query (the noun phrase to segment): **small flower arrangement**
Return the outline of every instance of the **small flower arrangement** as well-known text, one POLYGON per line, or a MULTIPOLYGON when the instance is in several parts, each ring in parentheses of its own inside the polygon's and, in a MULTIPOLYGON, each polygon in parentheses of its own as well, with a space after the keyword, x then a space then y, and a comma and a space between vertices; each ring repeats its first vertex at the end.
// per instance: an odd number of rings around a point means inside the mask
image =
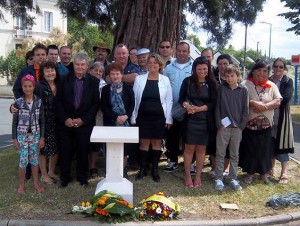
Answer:
POLYGON ((135 219, 136 212, 133 207, 133 205, 129 203, 125 200, 119 195, 115 193, 106 191, 108 190, 103 190, 92 198, 89 202, 82 202, 81 206, 73 206, 72 213, 81 213, 86 214, 90 216, 96 216, 100 222, 105 223, 103 222, 110 223, 125 222, 130 221, 135 219))
POLYGON ((172 202, 170 197, 161 192, 158 193, 148 197, 140 202, 140 204, 138 208, 136 208, 137 214, 137 218, 140 220, 150 220, 154 221, 158 220, 162 221, 167 220, 177 219, 177 217, 180 211, 180 209, 179 205, 175 204, 172 202))

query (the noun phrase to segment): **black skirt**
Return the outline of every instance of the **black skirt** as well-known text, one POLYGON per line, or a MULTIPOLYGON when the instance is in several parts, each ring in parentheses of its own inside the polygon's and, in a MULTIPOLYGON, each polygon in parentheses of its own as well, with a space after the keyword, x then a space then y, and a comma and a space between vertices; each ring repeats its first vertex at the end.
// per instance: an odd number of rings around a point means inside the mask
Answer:
POLYGON ((262 175, 266 173, 271 169, 272 165, 271 137, 271 127, 264 130, 251 130, 247 128, 243 130, 242 139, 240 149, 240 157, 239 164, 243 170, 243 172, 247 172, 249 174, 253 174, 258 173, 262 175))
POLYGON ((139 139, 162 139, 166 137, 166 130, 165 126, 166 120, 160 98, 159 90, 158 85, 158 80, 147 80, 143 93, 140 105, 136 122, 139 129, 139 139))

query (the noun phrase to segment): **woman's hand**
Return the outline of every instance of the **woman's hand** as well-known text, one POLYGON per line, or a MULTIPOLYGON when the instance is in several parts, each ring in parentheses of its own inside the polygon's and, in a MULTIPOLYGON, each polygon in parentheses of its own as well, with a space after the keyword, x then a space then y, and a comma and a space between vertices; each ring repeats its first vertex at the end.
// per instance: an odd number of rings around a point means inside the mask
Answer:
POLYGON ((128 116, 126 115, 121 115, 123 116, 118 116, 116 122, 117 120, 117 123, 121 125, 125 123, 128 118, 128 116))
POLYGON ((167 123, 166 122, 165 128, 170 129, 172 125, 167 123))
POLYGON ((267 105, 261 102, 254 101, 252 104, 253 108, 253 111, 256 113, 261 113, 269 109, 267 108, 269 107, 265 106, 267 105))
POLYGON ((39 141, 38 148, 37 147, 38 150, 42 149, 45 145, 45 138, 43 137, 41 137, 39 141))
POLYGON ((13 139, 13 145, 16 150, 20 150, 19 141, 18 143, 17 139, 13 139))

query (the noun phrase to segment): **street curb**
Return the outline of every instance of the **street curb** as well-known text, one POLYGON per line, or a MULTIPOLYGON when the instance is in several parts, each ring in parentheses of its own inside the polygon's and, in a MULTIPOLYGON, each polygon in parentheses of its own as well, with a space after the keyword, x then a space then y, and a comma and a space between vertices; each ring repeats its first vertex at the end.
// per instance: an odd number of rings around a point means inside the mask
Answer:
MULTIPOLYGON (((114 225, 135 226, 151 226, 155 225, 160 226, 160 225, 179 226, 222 226, 240 225, 238 226, 249 225, 271 225, 286 224, 295 221, 300 220, 300 212, 293 212, 293 213, 262 217, 258 218, 243 219, 223 220, 214 220, 184 221, 180 220, 176 221, 164 221, 156 222, 146 221, 142 222, 140 221, 136 221, 124 223, 118 223, 114 225)), ((84 225, 91 226, 97 226, 101 225, 106 226, 112 225, 110 224, 103 224, 97 221, 53 221, 45 220, 47 221, 39 220, 0 220, 0 226, 80 226, 84 225)))

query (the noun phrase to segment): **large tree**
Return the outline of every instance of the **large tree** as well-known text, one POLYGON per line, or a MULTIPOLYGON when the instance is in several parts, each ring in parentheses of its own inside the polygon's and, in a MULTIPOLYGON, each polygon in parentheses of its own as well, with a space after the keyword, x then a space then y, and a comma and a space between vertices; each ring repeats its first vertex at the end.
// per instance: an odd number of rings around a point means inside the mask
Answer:
MULTIPOLYGON (((186 14, 191 13, 194 17, 193 28, 202 28, 210 33, 209 37, 210 43, 215 43, 220 47, 224 46, 231 35, 232 27, 232 22, 241 22, 246 25, 250 25, 254 23, 257 13, 262 10, 262 5, 266 0, 187 0, 75 0, 58 0, 57 5, 67 17, 71 17, 83 22, 91 22, 99 25, 99 29, 108 29, 113 31, 115 35, 114 43, 125 43, 130 46, 143 47, 148 47, 152 50, 157 50, 159 41, 163 39, 169 39, 175 43, 186 36, 186 14)), ((0 0, 0 5, 6 9, 14 11, 14 6, 24 6, 26 9, 33 10, 36 8, 32 5, 33 0, 0 0)))
POLYGON ((292 27, 287 29, 287 31, 294 31, 296 35, 300 35, 300 1, 298 0, 281 0, 281 2, 285 2, 285 7, 287 7, 291 9, 292 11, 284 13, 279 14, 279 15, 284 17, 290 21, 293 25, 292 27))
POLYGON ((76 18, 80 21, 88 21, 96 23, 105 28, 113 28, 115 36, 115 43, 125 43, 130 46, 143 47, 150 47, 153 51, 157 49, 159 41, 163 39, 167 39, 176 42, 185 37, 187 29, 184 29, 182 25, 186 25, 186 21, 185 14, 190 13, 195 17, 193 27, 206 29, 210 34, 209 42, 214 43, 221 47, 226 44, 231 35, 232 23, 235 21, 250 25, 254 23, 257 13, 262 10, 262 5, 266 0, 246 0, 242 1, 230 0, 155 0, 79 0, 75 1, 69 0, 58 0, 58 5, 67 16, 76 18))

